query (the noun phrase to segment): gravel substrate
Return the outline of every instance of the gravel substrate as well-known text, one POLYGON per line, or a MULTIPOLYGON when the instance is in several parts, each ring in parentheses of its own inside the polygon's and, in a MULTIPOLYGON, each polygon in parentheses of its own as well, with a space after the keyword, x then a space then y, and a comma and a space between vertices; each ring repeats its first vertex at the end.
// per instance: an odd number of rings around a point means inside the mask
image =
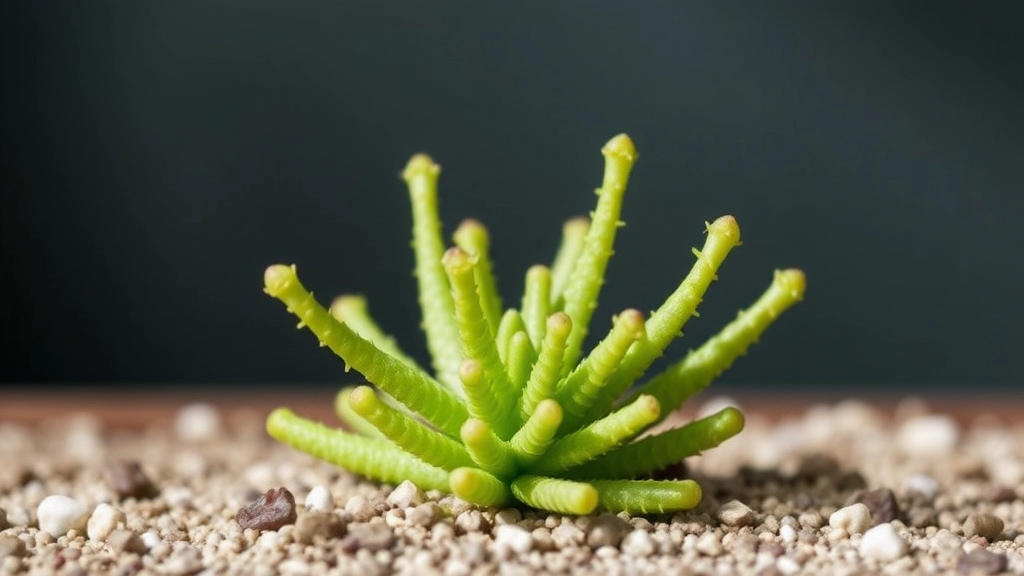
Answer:
POLYGON ((704 498, 697 510, 668 516, 633 517, 607 514, 570 517, 513 509, 481 509, 446 495, 422 491, 407 483, 394 487, 368 482, 270 441, 263 432, 262 414, 242 411, 222 414, 206 404, 184 407, 175 421, 157 422, 143 431, 107 430, 87 415, 71 416, 32 427, 0 422, 0 574, 361 574, 462 575, 572 573, 633 574, 1024 574, 1024 424, 981 416, 963 426, 911 400, 884 414, 856 400, 812 408, 796 418, 770 422, 751 411, 743 435, 665 475, 694 477, 703 485, 704 498))

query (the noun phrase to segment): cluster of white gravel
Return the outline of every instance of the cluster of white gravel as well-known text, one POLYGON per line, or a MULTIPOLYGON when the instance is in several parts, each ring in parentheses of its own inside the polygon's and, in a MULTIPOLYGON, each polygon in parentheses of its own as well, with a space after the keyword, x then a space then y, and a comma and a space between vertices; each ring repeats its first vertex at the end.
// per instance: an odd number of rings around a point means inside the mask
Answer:
POLYGON ((966 424, 928 411, 921 402, 908 402, 887 413, 850 400, 775 422, 751 412, 745 433, 674 471, 699 480, 706 496, 694 511, 662 516, 595 515, 577 518, 528 510, 478 508, 449 495, 422 491, 407 481, 395 487, 376 485, 267 440, 258 413, 220 413, 208 405, 188 406, 173 418, 140 431, 107 430, 86 415, 27 427, 0 423, 0 574, 166 574, 310 575, 314 574, 507 575, 572 574, 839 574, 1024 574, 1024 424, 981 416, 966 424))

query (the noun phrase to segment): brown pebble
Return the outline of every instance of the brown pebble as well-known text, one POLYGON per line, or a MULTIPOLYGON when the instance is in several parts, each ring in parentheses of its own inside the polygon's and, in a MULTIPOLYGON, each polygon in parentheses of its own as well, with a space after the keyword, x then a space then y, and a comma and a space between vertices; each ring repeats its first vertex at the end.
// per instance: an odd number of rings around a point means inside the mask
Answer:
POLYGON ((859 490, 853 493, 847 501, 847 505, 858 503, 862 503, 867 507, 870 512, 873 526, 893 521, 899 517, 900 509, 894 493, 891 489, 882 487, 874 490, 859 490))
POLYGON ((923 528, 936 525, 936 516, 935 511, 927 508, 917 508, 910 511, 908 515, 908 519, 910 526, 917 528, 923 528))
POLYGON ((353 524, 348 527, 348 533, 341 541, 341 547, 343 551, 350 553, 363 549, 373 552, 388 549, 394 542, 394 533, 387 526, 380 524, 353 524))
POLYGON ((616 515, 608 514, 602 514, 596 517, 588 519, 588 521, 585 529, 587 534, 586 540, 588 545, 594 548, 598 548, 602 546, 610 546, 617 547, 626 534, 630 530, 630 526, 623 519, 616 515))
POLYGON ((344 521, 336 514, 332 512, 307 512, 298 517, 293 534, 296 541, 302 544, 312 544, 317 541, 326 541, 344 536, 346 529, 344 521))
POLYGON ((107 544, 113 551, 121 553, 130 553, 143 554, 148 550, 140 536, 135 531, 123 529, 119 529, 112 532, 107 539, 107 544))
POLYGON ((779 557, 785 553, 785 547, 780 543, 772 541, 773 542, 761 542, 758 548, 759 552, 764 552, 769 554, 774 557, 779 557))
POLYGON ((995 485, 990 488, 986 494, 985 499, 986 500, 993 503, 1003 503, 1012 501, 1016 499, 1016 494, 1014 490, 1004 486, 995 485))
POLYGON ((11 525, 8 523, 6 511, 2 508, 0 508, 0 530, 4 530, 11 525))
POLYGON ((1008 568, 1008 562, 1007 557, 1003 554, 992 552, 982 548, 978 548, 962 556, 958 564, 957 571, 962 574, 975 574, 992 575, 1006 572, 1008 568))
POLYGON ((867 484, 865 478, 858 472, 854 471, 850 471, 842 474, 839 478, 836 485, 838 489, 843 491, 850 490, 858 490, 866 488, 867 484))
POLYGON ((991 514, 971 514, 964 523, 963 528, 964 535, 968 537, 980 536, 990 541, 996 540, 1002 533, 1004 526, 1003 520, 996 516, 991 514))
POLYGON ((798 478, 809 480, 813 480, 820 477, 829 478, 833 478, 838 476, 841 470, 837 461, 834 457, 823 454, 813 454, 806 457, 801 460, 796 474, 798 478))
POLYGON ((294 497, 286 488, 281 487, 269 490, 255 501, 242 508, 236 515, 236 521, 243 529, 276 530, 285 525, 294 523, 297 518, 296 507, 294 497))
POLYGON ((105 467, 104 475, 107 483, 120 498, 152 498, 158 495, 159 491, 142 469, 140 463, 134 460, 119 460, 110 463, 105 467))
POLYGON ((20 557, 24 556, 26 553, 26 545, 20 538, 10 535, 2 535, 0 538, 0 562, 7 556, 20 557))

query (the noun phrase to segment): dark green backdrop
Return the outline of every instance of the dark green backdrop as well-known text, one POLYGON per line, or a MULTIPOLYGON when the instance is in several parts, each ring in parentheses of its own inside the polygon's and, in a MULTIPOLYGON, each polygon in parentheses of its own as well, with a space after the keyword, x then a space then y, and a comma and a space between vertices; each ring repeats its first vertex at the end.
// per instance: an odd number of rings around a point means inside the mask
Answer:
POLYGON ((930 390, 957 385, 1011 389, 1024 381, 1024 316, 1020 218, 1024 213, 1024 6, 1019 3, 624 2, 487 3, 259 2, 25 2, 4 4, 3 181, 2 378, 8 382, 319 383, 353 378, 261 290, 262 270, 273 262, 296 262, 307 284, 326 300, 340 292, 365 292, 377 317, 413 354, 424 355, 408 249, 410 217, 399 172, 411 152, 428 151, 443 165, 442 210, 448 233, 462 217, 475 216, 491 226, 501 287, 516 300, 526 266, 550 259, 564 218, 589 211, 600 179, 602 142, 620 131, 633 135, 641 155, 623 213, 626 220, 593 332, 602 334, 612 313, 628 305, 651 310, 670 292, 692 263, 689 248, 701 242, 703 221, 731 212, 742 224, 744 245, 729 259, 675 354, 701 341, 762 291, 775 267, 802 266, 809 277, 807 301, 786 315, 723 380, 738 385, 813 385, 930 390))

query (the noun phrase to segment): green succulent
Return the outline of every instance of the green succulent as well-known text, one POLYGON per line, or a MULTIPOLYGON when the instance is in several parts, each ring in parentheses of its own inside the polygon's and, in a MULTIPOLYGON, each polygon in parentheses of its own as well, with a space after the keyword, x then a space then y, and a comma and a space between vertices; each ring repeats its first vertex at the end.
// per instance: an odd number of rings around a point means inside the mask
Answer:
POLYGON ((505 308, 496 289, 486 227, 474 220, 464 221, 453 234, 454 246, 446 250, 438 211, 437 182, 440 169, 427 155, 414 155, 404 170, 413 209, 413 239, 419 295, 433 375, 400 349, 371 317, 363 297, 340 296, 327 311, 300 283, 294 266, 274 265, 265 271, 265 292, 282 301, 318 339, 374 385, 343 389, 336 399, 335 410, 350 431, 326 427, 279 407, 267 417, 269 435, 300 450, 364 476, 391 484, 409 480, 423 489, 444 491, 481 506, 524 505, 558 513, 587 514, 597 509, 635 513, 662 513, 693 508, 700 501, 701 489, 693 480, 652 480, 651 474, 717 445, 743 430, 744 415, 733 406, 673 429, 649 431, 732 364, 783 311, 802 298, 806 281, 801 270, 777 270, 767 291, 714 337, 641 385, 633 387, 692 317, 725 257, 741 238, 736 219, 726 215, 706 225, 706 240, 688 274, 661 307, 648 316, 629 308, 614 317, 609 333, 584 357, 583 345, 611 254, 627 182, 637 156, 632 140, 623 133, 603 146, 605 172, 592 217, 569 220, 564 226, 562 243, 550 267, 538 265, 528 269, 520 308, 505 308))

